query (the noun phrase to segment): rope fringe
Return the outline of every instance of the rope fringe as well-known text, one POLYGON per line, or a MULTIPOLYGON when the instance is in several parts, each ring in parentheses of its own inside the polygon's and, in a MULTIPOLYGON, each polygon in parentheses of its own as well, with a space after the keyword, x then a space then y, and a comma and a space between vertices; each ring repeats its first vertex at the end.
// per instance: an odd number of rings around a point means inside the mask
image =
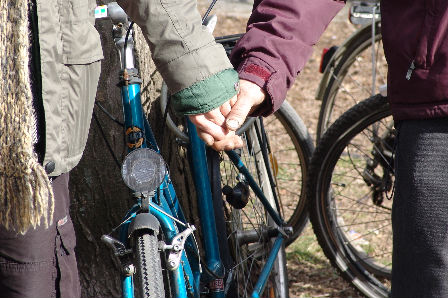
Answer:
POLYGON ((28 0, 0 0, 0 77, 4 79, 0 87, 0 224, 9 230, 13 230, 23 234, 30 228, 35 228, 43 223, 47 227, 52 223, 54 209, 54 198, 50 181, 44 169, 38 162, 33 147, 32 135, 33 131, 33 111, 29 64, 30 34, 28 20, 28 0))

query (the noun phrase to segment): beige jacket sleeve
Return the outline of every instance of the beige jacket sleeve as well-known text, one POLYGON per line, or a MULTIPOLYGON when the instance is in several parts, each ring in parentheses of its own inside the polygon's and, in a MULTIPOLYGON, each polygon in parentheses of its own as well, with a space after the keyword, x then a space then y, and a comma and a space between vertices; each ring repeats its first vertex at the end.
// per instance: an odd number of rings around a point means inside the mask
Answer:
POLYGON ((201 25, 201 17, 197 9, 196 0, 186 0, 182 1, 174 0, 119 0, 118 4, 123 8, 133 21, 140 26, 152 52, 153 60, 172 93, 176 93, 210 77, 222 71, 232 67, 222 46, 215 43, 213 36, 201 25))
POLYGON ((45 114, 45 156, 43 164, 50 175, 54 177, 67 172, 77 165, 82 156, 87 140, 100 70, 100 61, 103 57, 100 38, 94 26, 94 10, 96 3, 92 0, 69 0, 65 1, 53 0, 37 0, 37 8, 41 74, 42 78, 42 97, 45 114))

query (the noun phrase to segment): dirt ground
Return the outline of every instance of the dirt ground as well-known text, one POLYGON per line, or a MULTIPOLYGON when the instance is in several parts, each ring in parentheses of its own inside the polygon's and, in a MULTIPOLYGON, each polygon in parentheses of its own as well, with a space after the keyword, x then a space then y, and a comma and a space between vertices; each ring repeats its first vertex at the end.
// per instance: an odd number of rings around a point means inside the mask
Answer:
MULTIPOLYGON (((303 297, 361 297, 358 293, 336 273, 324 256, 312 232, 309 224, 303 234, 287 249, 288 259, 288 268, 290 288, 290 296, 294 298, 303 297)), ((315 94, 319 84, 321 76, 319 72, 320 59, 323 48, 327 48, 331 46, 340 44, 354 32, 356 28, 348 22, 347 8, 340 12, 329 26, 315 47, 313 54, 288 94, 286 99, 291 103, 305 123, 314 139, 320 106, 320 102, 315 99, 315 94)), ((251 8, 250 1, 233 2, 224 0, 219 2, 212 13, 218 15, 218 23, 215 30, 214 35, 219 36, 244 32, 247 20, 250 14, 251 8)), ((208 0, 200 0, 199 5, 201 12, 205 11, 208 0)))

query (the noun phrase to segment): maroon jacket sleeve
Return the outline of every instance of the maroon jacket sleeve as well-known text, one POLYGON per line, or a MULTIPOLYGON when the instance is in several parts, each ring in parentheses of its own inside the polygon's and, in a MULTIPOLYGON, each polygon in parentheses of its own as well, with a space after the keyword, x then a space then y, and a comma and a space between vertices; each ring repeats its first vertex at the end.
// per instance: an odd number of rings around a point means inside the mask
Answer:
POLYGON ((301 71, 312 52, 312 47, 317 41, 327 26, 344 4, 344 0, 255 0, 253 11, 247 26, 247 32, 236 45, 231 56, 231 61, 239 73, 240 78, 254 82, 265 90, 270 98, 256 114, 267 116, 277 110, 285 99, 287 90, 292 86, 297 75, 301 71))

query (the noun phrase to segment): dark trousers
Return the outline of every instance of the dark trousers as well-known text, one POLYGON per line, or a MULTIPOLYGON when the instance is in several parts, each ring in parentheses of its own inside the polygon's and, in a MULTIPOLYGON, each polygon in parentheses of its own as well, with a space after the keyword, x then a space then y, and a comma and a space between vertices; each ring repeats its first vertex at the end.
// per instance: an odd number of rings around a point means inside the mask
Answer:
POLYGON ((392 216, 393 226, 393 243, 392 298, 435 298, 448 297, 448 119, 441 119, 414 121, 403 121, 397 124, 398 133, 395 163, 396 191, 394 199, 392 216))
POLYGON ((48 229, 42 227, 30 230, 24 235, 9 232, 0 227, 0 297, 11 298, 48 298, 52 297, 71 298, 80 298, 80 288, 76 261, 74 249, 76 241, 72 222, 69 215, 69 195, 68 186, 69 174, 63 174, 52 181, 55 198, 55 209, 53 223, 48 229))

